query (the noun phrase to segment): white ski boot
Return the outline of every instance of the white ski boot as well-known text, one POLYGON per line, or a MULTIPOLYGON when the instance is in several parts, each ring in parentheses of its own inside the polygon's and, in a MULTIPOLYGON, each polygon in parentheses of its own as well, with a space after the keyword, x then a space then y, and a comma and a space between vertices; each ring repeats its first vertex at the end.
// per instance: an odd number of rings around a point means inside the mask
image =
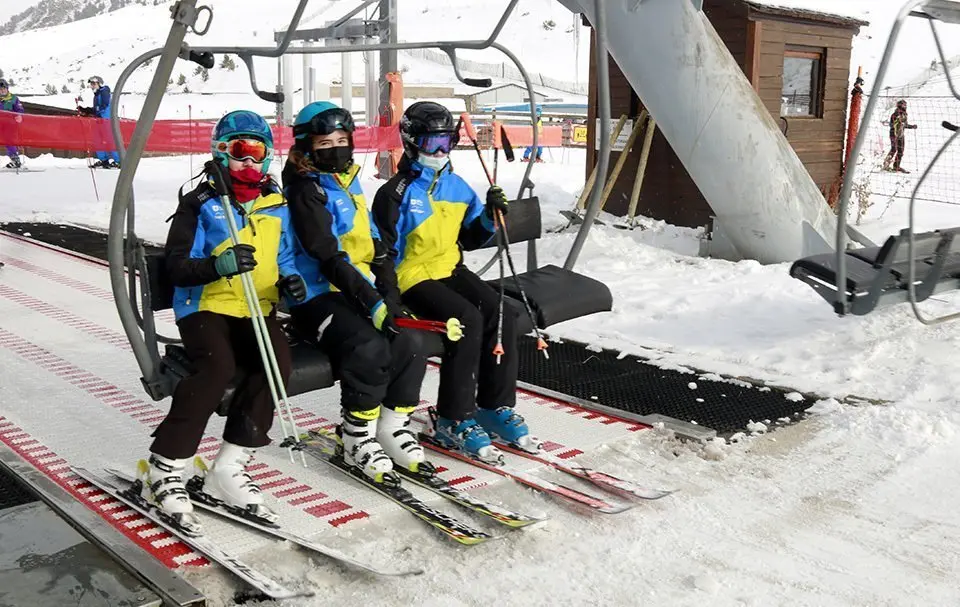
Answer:
POLYGON ((382 407, 377 429, 377 440, 385 452, 393 461, 395 466, 417 473, 426 460, 424 449, 416 437, 408 428, 413 407, 403 407, 398 410, 382 407))
POLYGON ((143 484, 141 494, 144 499, 158 508, 162 515, 186 534, 192 536, 202 535, 202 527, 193 510, 193 505, 184 484, 183 476, 186 459, 169 459, 152 453, 149 460, 140 460, 138 464, 138 477, 143 484))
POLYGON ((227 509, 242 517, 271 526, 275 525, 279 515, 265 505, 261 490, 246 471, 246 467, 253 457, 255 449, 243 447, 224 441, 211 469, 205 475, 202 492, 222 502, 227 509))
POLYGON ((378 483, 384 482, 385 476, 393 472, 393 462, 383 449, 377 439, 377 431, 379 412, 371 420, 362 420, 348 412, 344 411, 341 427, 341 438, 343 446, 343 458, 346 463, 359 469, 368 477, 378 483))

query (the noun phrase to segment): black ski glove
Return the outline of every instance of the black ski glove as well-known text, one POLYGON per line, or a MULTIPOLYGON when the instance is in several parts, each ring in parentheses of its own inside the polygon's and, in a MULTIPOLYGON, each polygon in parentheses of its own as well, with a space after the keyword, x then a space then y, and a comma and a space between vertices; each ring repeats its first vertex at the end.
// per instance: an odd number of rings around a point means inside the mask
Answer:
POLYGON ((216 270, 221 277, 230 277, 242 273, 252 271, 257 264, 255 257, 255 247, 247 244, 239 244, 225 250, 218 256, 214 256, 214 265, 216 270))
POLYGON ((486 196, 486 211, 492 219, 495 215, 495 210, 499 210, 506 217, 509 205, 507 197, 503 190, 498 185, 493 185, 488 190, 486 196))
POLYGON ((300 275, 294 274, 282 277, 277 281, 276 285, 281 294, 285 295, 297 303, 301 303, 306 300, 307 292, 305 283, 300 275))

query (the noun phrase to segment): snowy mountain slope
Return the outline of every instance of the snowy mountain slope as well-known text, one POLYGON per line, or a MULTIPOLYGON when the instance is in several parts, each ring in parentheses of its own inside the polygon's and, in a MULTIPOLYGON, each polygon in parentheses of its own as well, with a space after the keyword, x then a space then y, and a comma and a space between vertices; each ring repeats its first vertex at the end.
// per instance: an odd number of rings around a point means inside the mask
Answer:
MULTIPOLYGON (((0 38, 4 47, 19 49, 15 56, 5 57, 3 68, 21 93, 42 93, 48 84, 76 92, 91 73, 100 75, 111 83, 134 56, 162 44, 170 25, 168 5, 132 6, 92 18, 53 27, 17 33, 0 38)), ((573 81, 578 60, 582 78, 586 78, 588 45, 582 43, 579 58, 574 54, 573 31, 574 16, 553 0, 522 0, 499 39, 523 57, 528 70, 562 80, 573 81)), ((399 2, 400 38, 406 41, 486 37, 507 3, 476 0, 399 2)), ((207 3, 215 10, 210 32, 205 36, 188 35, 190 45, 273 45, 273 31, 287 27, 296 0, 277 0, 267 9, 262 2, 251 0, 211 0, 207 3)), ((209 71, 206 81, 195 64, 179 62, 171 89, 210 93, 248 91, 247 71, 241 66, 232 71, 219 67, 222 58, 218 57, 218 66, 209 71)), ((406 82, 435 84, 455 82, 451 68, 400 54, 399 61, 406 82)), ((316 27, 345 13, 354 3, 334 2, 315 2, 308 5, 304 27, 316 27)), ((323 82, 339 81, 341 63, 337 55, 315 56, 313 64, 323 82)), ((278 71, 275 60, 257 60, 258 80, 262 88, 274 88, 278 71)), ((130 83, 130 91, 145 91, 153 72, 146 68, 135 74, 130 83)), ((465 57, 490 62, 502 62, 505 56, 493 51, 465 53, 465 57)), ((364 64, 359 56, 354 62, 354 82, 362 82, 364 64)))

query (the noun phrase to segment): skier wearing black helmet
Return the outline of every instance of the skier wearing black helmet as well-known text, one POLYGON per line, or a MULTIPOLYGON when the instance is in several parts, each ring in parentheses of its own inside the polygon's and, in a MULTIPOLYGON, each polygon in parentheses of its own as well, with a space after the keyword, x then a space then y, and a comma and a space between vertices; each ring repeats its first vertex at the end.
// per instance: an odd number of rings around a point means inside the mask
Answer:
POLYGON ((469 185, 451 169, 449 154, 459 141, 459 127, 448 110, 435 102, 416 102, 405 111, 399 124, 405 153, 398 166, 398 173, 378 190, 372 208, 382 241, 395 261, 397 281, 390 289, 402 294, 402 300, 417 316, 441 321, 456 316, 464 325, 463 338, 456 342, 445 341, 436 411, 430 433, 442 444, 486 461, 500 460, 501 452, 491 443, 491 434, 523 447, 533 442, 523 418, 514 411, 518 361, 516 320, 509 314, 504 315, 502 330, 503 355, 498 359, 496 354, 499 301, 497 292, 463 264, 460 245, 468 249, 485 243, 494 237, 494 212, 508 212, 507 198, 498 186, 489 187, 483 202, 469 185))
POLYGON ((891 149, 885 159, 882 170, 905 173, 911 172, 901 167, 901 163, 905 150, 905 129, 916 129, 917 125, 913 124, 909 124, 907 112, 907 101, 901 98, 897 103, 896 108, 892 114, 889 121, 890 129, 889 133, 891 145, 891 149))

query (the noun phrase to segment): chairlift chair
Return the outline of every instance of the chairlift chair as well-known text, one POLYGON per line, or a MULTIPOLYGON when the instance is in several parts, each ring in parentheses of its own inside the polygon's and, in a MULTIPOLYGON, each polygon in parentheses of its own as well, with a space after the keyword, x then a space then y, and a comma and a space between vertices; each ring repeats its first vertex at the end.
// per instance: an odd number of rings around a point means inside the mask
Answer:
MULTIPOLYGON (((838 315, 867 315, 879 307, 908 301, 916 318, 924 324, 932 325, 960 318, 960 312, 927 318, 919 309, 918 304, 936 293, 960 288, 960 247, 954 248, 954 241, 960 227, 915 234, 915 203, 919 190, 946 149, 955 142, 960 134, 952 124, 944 122, 943 126, 953 132, 928 165, 913 189, 909 204, 909 225, 897 234, 889 237, 881 247, 848 248, 846 218, 857 167, 855 162, 847 166, 838 205, 838 219, 835 252, 807 257, 794 262, 789 275, 806 283, 831 304, 838 315)), ((903 24, 908 17, 927 19, 943 66, 948 64, 936 25, 937 21, 953 25, 960 25, 960 2, 953 0, 911 0, 903 6, 896 19, 878 69, 874 86, 862 119, 862 124, 870 124, 882 91, 883 83, 903 24)), ((858 159, 868 137, 867 130, 863 129, 858 134, 850 158, 858 159)), ((947 69, 945 76, 952 95, 960 101, 960 93, 947 69)))
MULTIPOLYGON (((339 47, 289 47, 309 0, 300 0, 289 25, 276 47, 217 46, 192 48, 183 40, 189 30, 202 37, 209 29, 214 14, 210 7, 197 5, 198 0, 179 0, 170 8, 173 21, 165 46, 142 53, 123 70, 113 90, 118 100, 130 76, 140 65, 159 57, 153 78, 128 147, 122 141, 117 102, 112 105, 111 124, 122 167, 117 182, 111 210, 108 238, 108 256, 112 291, 120 319, 142 374, 141 380, 147 393, 156 401, 172 394, 178 380, 191 373, 191 362, 177 339, 158 334, 154 313, 172 306, 172 287, 165 283, 164 254, 147 254, 144 241, 136 236, 133 182, 168 81, 178 57, 211 68, 215 54, 236 54, 248 68, 252 90, 263 100, 282 104, 284 93, 259 90, 252 57, 278 58, 285 53, 308 54, 343 52, 339 47), (167 344, 163 356, 159 351, 159 343, 167 344)), ((587 215, 563 268, 552 266, 536 267, 536 240, 540 235, 540 207, 529 178, 534 164, 527 165, 517 199, 511 207, 511 243, 528 242, 528 270, 518 277, 532 305, 539 328, 595 312, 611 310, 612 296, 604 284, 573 272, 573 267, 596 213, 609 159, 609 79, 606 67, 606 38, 600 0, 595 0, 598 17, 594 27, 597 43, 600 130, 599 179, 588 206, 587 215)), ((375 44, 362 46, 363 51, 437 48, 449 55, 457 79, 471 86, 489 87, 490 79, 472 79, 461 76, 456 49, 498 49, 514 63, 523 77, 530 99, 535 95, 529 75, 516 56, 496 40, 519 0, 511 0, 488 38, 475 40, 375 44)), ((333 372, 327 355, 292 335, 293 370, 286 394, 291 396, 334 385, 333 372)), ((426 336, 428 351, 434 355, 442 351, 442 343, 434 333, 426 336)), ((235 389, 229 387, 219 409, 224 414, 235 389)), ((517 315, 521 331, 533 329, 522 313, 517 315)), ((520 295, 508 280, 506 292, 512 300, 520 295)), ((343 18, 341 22, 376 0, 367 0, 343 18)), ((531 125, 536 125, 535 109, 530 106, 531 125)), ((533 146, 538 144, 537 128, 533 128, 533 146)), ((512 310, 522 310, 518 301, 511 301, 512 310)))

